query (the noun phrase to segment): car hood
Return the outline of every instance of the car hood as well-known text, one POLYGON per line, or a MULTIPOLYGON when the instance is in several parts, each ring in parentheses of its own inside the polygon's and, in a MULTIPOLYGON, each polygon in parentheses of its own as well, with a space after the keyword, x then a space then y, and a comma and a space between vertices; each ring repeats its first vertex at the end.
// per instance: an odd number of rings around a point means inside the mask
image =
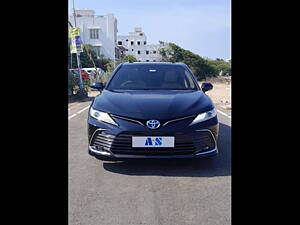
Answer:
POLYGON ((209 97, 201 91, 185 91, 181 90, 177 91, 165 91, 167 90, 149 91, 145 90, 139 91, 113 91, 103 90, 102 94, 96 97, 93 103, 92 107, 97 110, 106 112, 122 116, 139 119, 167 119, 178 118, 191 115, 196 114, 210 110, 213 108, 213 103, 209 97))

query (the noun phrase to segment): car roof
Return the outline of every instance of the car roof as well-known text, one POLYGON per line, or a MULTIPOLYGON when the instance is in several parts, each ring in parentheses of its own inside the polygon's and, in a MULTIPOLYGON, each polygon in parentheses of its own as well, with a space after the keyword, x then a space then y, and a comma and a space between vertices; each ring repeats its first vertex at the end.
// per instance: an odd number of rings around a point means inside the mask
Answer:
POLYGON ((185 65, 184 63, 174 62, 176 63, 170 62, 131 62, 133 63, 129 62, 125 62, 125 63, 122 64, 125 65, 185 65))

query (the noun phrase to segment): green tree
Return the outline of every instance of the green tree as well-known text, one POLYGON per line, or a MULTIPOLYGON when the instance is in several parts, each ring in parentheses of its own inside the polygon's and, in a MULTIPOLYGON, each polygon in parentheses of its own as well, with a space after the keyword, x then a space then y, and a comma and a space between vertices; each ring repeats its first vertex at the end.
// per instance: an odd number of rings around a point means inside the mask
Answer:
MULTIPOLYGON (((83 46, 83 51, 80 55, 80 60, 82 68, 91 67, 95 67, 100 68, 105 71, 105 72, 104 76, 101 76, 100 80, 104 82, 108 79, 110 75, 113 70, 113 61, 110 59, 106 58, 102 55, 98 58, 92 46, 87 44, 83 46)), ((71 54, 70 51, 70 46, 68 46, 68 67, 71 68, 78 68, 77 59, 77 58, 76 54, 71 54)), ((69 73, 68 83, 68 87, 71 91, 72 89, 76 89, 79 83, 79 79, 78 76, 73 76, 73 80, 69 73)), ((85 88, 87 88, 90 84, 91 80, 87 78, 84 82, 85 88)))
POLYGON ((190 67, 192 71, 199 80, 203 80, 207 78, 207 77, 211 77, 218 76, 220 72, 221 71, 225 73, 230 73, 231 71, 231 64, 221 59, 212 60, 204 58, 188 50, 186 50, 177 45, 173 43, 168 43, 168 46, 166 48, 162 48, 159 50, 160 56, 161 54, 162 60, 160 61, 173 62, 180 62, 184 63, 190 67))
MULTIPOLYGON (((100 68, 105 71, 107 71, 109 64, 113 61, 110 59, 106 58, 102 55, 101 54, 98 58, 92 46, 93 45, 86 44, 82 46, 84 50, 80 55, 80 59, 82 67, 83 68, 88 67, 95 67, 100 68)), ((72 58, 71 59, 70 47, 68 50, 68 55, 69 67, 72 68, 78 68, 77 63, 77 59, 76 54, 72 54, 72 58), (72 65, 71 63, 72 60, 72 65)))
POLYGON ((221 71, 222 75, 224 75, 228 73, 230 76, 231 74, 231 65, 230 63, 223 60, 219 60, 218 59, 214 60, 208 60, 208 64, 209 63, 211 67, 215 68, 216 72, 219 74, 221 71))
POLYGON ((107 82, 107 81, 110 77, 112 73, 117 66, 122 63, 127 62, 137 62, 137 60, 134 56, 130 55, 126 55, 119 60, 115 60, 115 62, 112 61, 114 60, 108 60, 105 65, 105 72, 103 76, 101 78, 102 82, 107 82), (114 66, 115 64, 115 67, 114 66))
POLYGON ((137 59, 132 55, 127 55, 122 58, 122 62, 137 62, 137 59))
POLYGON ((105 71, 109 70, 108 69, 108 67, 113 61, 110 59, 103 56, 105 55, 100 55, 99 59, 98 57, 97 60, 95 62, 96 66, 104 70, 105 71))
MULTIPOLYGON (((80 60, 82 68, 89 67, 94 67, 93 60, 96 60, 97 58, 95 53, 92 49, 92 46, 90 45, 83 45, 83 49, 84 49, 82 53, 80 53, 80 60)), ((69 46, 68 51, 69 64, 71 68, 78 68, 77 62, 77 58, 76 54, 71 54, 70 52, 70 48, 69 46), (72 61, 72 65, 71 63, 72 61)))

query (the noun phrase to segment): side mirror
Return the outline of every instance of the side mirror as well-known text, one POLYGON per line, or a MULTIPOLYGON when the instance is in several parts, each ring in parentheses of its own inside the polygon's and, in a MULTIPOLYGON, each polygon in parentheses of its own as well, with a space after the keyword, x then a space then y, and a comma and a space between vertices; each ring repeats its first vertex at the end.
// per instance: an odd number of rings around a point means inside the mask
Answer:
POLYGON ((101 82, 94 82, 90 87, 94 89, 98 89, 96 90, 100 91, 104 89, 104 84, 101 82))
POLYGON ((204 82, 203 84, 202 82, 201 88, 204 93, 212 89, 213 89, 213 85, 210 83, 208 83, 204 82))

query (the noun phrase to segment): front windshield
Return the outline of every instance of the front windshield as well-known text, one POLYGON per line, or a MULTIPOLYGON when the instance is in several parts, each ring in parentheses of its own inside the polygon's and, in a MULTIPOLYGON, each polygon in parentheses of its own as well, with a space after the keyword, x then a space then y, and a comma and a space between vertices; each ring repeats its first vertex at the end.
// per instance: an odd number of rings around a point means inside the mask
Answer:
POLYGON ((192 78, 192 74, 184 66, 178 65, 167 65, 151 64, 147 65, 143 64, 133 64, 129 65, 123 65, 117 72, 109 83, 107 89, 110 90, 198 90, 192 78))

